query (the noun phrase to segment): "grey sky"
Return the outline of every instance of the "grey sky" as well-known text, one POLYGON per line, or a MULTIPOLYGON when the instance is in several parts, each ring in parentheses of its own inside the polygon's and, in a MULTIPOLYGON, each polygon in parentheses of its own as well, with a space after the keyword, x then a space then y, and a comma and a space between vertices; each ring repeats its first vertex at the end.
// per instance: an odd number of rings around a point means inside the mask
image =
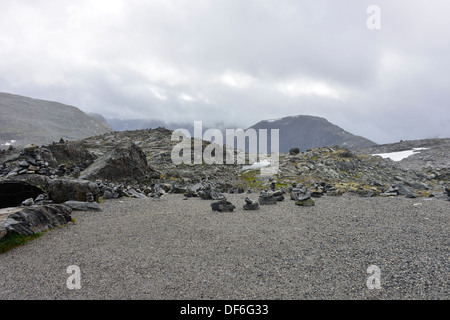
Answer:
POLYGON ((191 122, 201 120, 208 124, 218 123, 245 128, 261 120, 300 114, 321 116, 351 132, 381 143, 394 142, 399 140, 450 136, 450 39, 449 1, 359 0, 324 1, 300 0, 254 0, 122 1, 118 0, 100 1, 18 1, 2 0, 0 15, 0 91, 60 102, 76 106, 87 112, 98 112, 109 118, 140 118, 159 119, 169 122, 191 122), (366 23, 371 14, 366 11, 371 4, 380 7, 381 30, 369 30, 366 23))

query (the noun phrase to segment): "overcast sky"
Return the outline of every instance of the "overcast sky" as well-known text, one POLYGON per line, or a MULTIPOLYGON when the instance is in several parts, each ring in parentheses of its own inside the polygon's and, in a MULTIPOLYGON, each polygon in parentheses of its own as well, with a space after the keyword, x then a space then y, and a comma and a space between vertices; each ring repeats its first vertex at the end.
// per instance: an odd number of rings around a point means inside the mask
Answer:
POLYGON ((245 128, 261 120, 301 114, 321 116, 351 132, 381 143, 410 139, 450 137, 450 0, 411 1, 397 0, 326 0, 204 0, 96 1, 1 0, 0 23, 0 91, 60 102, 76 106, 86 112, 97 112, 108 118, 140 119, 145 118, 176 122, 191 122, 201 120, 208 124, 220 122, 226 126, 245 128), (374 4, 380 11, 367 10, 374 4))

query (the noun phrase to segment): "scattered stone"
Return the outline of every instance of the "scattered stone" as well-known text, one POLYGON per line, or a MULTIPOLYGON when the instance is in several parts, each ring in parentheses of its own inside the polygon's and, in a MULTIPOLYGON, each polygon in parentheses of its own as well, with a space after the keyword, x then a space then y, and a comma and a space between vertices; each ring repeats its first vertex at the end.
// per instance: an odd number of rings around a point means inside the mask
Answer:
POLYGON ((55 203, 49 198, 49 196, 45 193, 41 193, 43 194, 38 195, 34 201, 34 204, 37 205, 46 205, 55 203))
POLYGON ((30 165, 28 168, 28 171, 30 171, 34 172, 39 170, 41 168, 39 167, 34 165, 30 165))
POLYGON ((298 201, 303 201, 311 198, 311 192, 309 191, 297 190, 299 191, 292 191, 291 194, 290 192, 291 200, 298 201))
POLYGON ((89 202, 94 202, 94 197, 92 193, 86 193, 86 201, 89 202))
POLYGON ((37 148, 37 146, 33 144, 27 144, 23 149, 23 151, 27 154, 33 154, 34 152, 37 148))
POLYGON ((382 192, 384 193, 380 193, 379 196, 384 197, 394 196, 398 196, 398 193, 396 192, 382 192))
POLYGON ((245 199, 246 204, 243 207, 244 210, 258 210, 259 208, 259 203, 251 200, 247 197, 245 199))
POLYGON ((275 182, 271 182, 270 187, 270 188, 273 192, 274 190, 275 192, 276 184, 275 182))
POLYGON ((300 153, 300 149, 296 147, 294 148, 289 149, 289 154, 291 155, 295 155, 300 153))
POLYGON ((418 196, 418 195, 413 193, 409 193, 405 195, 405 198, 417 198, 418 196))
POLYGON ((103 193, 103 199, 112 199, 113 197, 113 193, 111 191, 107 190, 103 193))
POLYGON ((34 202, 33 198, 29 198, 27 199, 22 202, 22 206, 30 206, 34 204, 34 202))
POLYGON ((320 198, 324 193, 323 189, 317 188, 310 191, 310 193, 311 197, 318 198, 320 198))
POLYGON ((284 192, 282 191, 284 190, 277 190, 270 193, 270 194, 274 196, 275 197, 282 196, 284 192))
POLYGON ((70 200, 72 201, 67 201, 63 203, 65 205, 69 207, 73 210, 82 211, 102 211, 97 202, 88 202, 74 201, 70 200))
POLYGON ((372 190, 371 190, 365 195, 363 196, 366 197, 374 197, 376 194, 376 192, 372 190))
POLYGON ((210 191, 210 193, 211 199, 216 200, 222 200, 226 199, 224 195, 220 193, 214 191, 210 191))
POLYGON ((222 194, 214 190, 213 186, 209 183, 207 183, 207 184, 199 189, 198 189, 197 193, 200 197, 201 199, 208 200, 221 200, 225 199, 225 196, 222 194))
POLYGON ((258 201, 260 205, 267 205, 276 204, 278 200, 278 198, 271 195, 266 192, 261 192, 261 193, 259 197, 258 201))
POLYGON ((215 202, 211 203, 211 207, 213 211, 224 212, 232 212, 235 208, 235 206, 230 202, 225 199, 215 202))
POLYGON ((296 201, 295 204, 299 206, 307 206, 305 207, 315 206, 315 201, 313 199, 309 198, 308 199, 296 201))
POLYGON ((137 191, 134 189, 132 188, 126 191, 125 190, 125 194, 129 197, 140 198, 148 198, 145 194, 137 191))

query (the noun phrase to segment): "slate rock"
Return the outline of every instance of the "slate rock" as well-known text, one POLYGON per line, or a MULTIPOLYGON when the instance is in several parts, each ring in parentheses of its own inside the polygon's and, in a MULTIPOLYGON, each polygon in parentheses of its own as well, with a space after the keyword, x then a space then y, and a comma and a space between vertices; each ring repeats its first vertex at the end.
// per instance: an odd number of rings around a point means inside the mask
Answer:
POLYGON ((69 207, 73 210, 82 211, 102 211, 97 202, 91 202, 71 201, 67 201, 63 203, 63 204, 69 207))
POLYGON ((99 195, 100 197, 100 192, 97 184, 93 182, 84 180, 76 179, 56 179, 52 180, 49 180, 48 185, 47 193, 50 197, 55 203, 63 203, 70 200, 81 201, 86 201, 86 193, 90 193, 94 196, 94 201, 98 201, 99 195))
POLYGON ((102 179, 106 179, 109 181, 120 181, 124 180, 141 181, 147 180, 151 178, 159 178, 160 174, 148 165, 146 155, 139 146, 131 142, 117 144, 114 148, 98 158, 86 169, 82 173, 83 177, 90 180, 102 179))
POLYGON ((259 203, 251 200, 247 197, 246 196, 245 202, 246 202, 244 206, 243 207, 244 210, 258 210, 259 208, 259 203))
POLYGON ((30 206, 34 204, 34 202, 33 198, 29 198, 27 199, 22 202, 22 206, 30 206))
MULTIPOLYGON (((18 233, 16 234, 28 235, 48 229, 63 225, 71 221, 71 217, 72 209, 67 206, 59 204, 51 204, 53 205, 37 206, 33 206, 22 208, 14 208, 11 214, 7 215, 6 219, 0 222, 0 240, 4 239, 11 234, 18 233)), ((2 216, 2 211, 7 209, 0 209, 0 216, 2 216)))
POLYGON ((139 192, 132 188, 130 189, 125 192, 129 197, 140 198, 149 198, 143 193, 139 192))
POLYGON ((260 205, 269 205, 276 204, 278 200, 277 197, 275 197, 266 193, 263 193, 259 196, 258 201, 260 205))
POLYGON ((213 211, 224 212, 232 212, 235 208, 235 206, 230 202, 225 199, 215 202, 211 203, 211 207, 213 211))

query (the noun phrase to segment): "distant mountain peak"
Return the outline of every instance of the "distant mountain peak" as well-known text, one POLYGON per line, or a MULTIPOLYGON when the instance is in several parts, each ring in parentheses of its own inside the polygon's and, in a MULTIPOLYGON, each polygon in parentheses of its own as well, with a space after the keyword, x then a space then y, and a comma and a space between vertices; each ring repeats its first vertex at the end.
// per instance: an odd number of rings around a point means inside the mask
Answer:
POLYGON ((344 147, 350 149, 356 149, 376 145, 376 143, 363 137, 352 134, 348 132, 324 118, 316 116, 306 115, 295 115, 275 119, 263 120, 250 127, 254 129, 279 129, 279 142, 280 152, 287 152, 292 148, 298 148, 302 151, 319 147, 336 146, 344 147))

